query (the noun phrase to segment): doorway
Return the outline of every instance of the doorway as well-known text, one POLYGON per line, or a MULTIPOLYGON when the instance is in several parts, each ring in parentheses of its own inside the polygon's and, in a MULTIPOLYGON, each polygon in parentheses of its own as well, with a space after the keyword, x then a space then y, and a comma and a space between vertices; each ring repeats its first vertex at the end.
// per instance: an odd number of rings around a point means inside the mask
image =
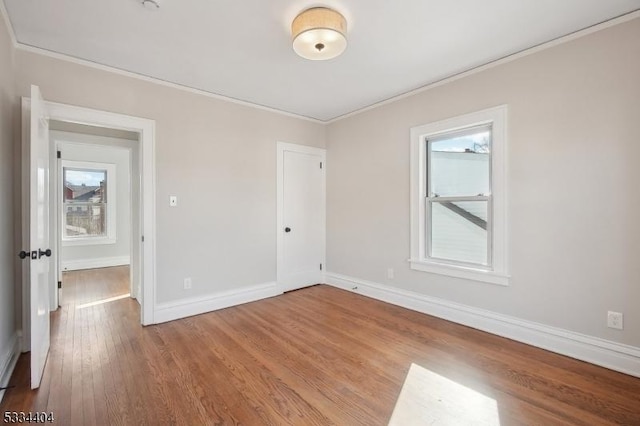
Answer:
POLYGON ((323 282, 325 259, 325 216, 326 194, 325 188, 326 150, 288 143, 278 142, 277 148, 277 282, 282 292, 294 290, 323 282))
MULTIPOLYGON (((142 325, 154 324, 155 276, 155 176, 154 168, 155 122, 152 120, 50 102, 42 101, 46 111, 46 122, 55 121, 99 128, 133 132, 139 135, 137 164, 140 181, 138 198, 139 208, 139 218, 137 229, 132 235, 132 264, 138 266, 140 287, 139 292, 141 304, 140 321, 142 325)), ((24 262, 22 272, 22 352, 31 351, 31 322, 30 315, 33 308, 31 304, 29 262, 24 262)), ((31 99, 23 98, 22 108, 23 138, 22 151, 23 165, 22 194, 29 194, 31 190, 31 179, 27 178, 31 170, 30 157, 30 121, 31 99)), ((57 293, 57 283, 56 274, 50 273, 47 279, 47 298, 49 306, 53 305, 49 296, 57 293)), ((23 219, 23 247, 30 246, 30 229, 28 219, 23 219)), ((31 210, 29 197, 25 195, 22 204, 23 218, 28 217, 31 210)), ((57 233, 59 221, 55 220, 49 233, 57 233)), ((49 202, 48 209, 55 212, 49 202)), ((56 151, 50 150, 53 156, 56 151)))
POLYGON ((59 293, 65 294, 64 272, 121 266, 127 265, 129 287, 126 293, 140 302, 140 261, 138 240, 140 216, 139 133, 62 122, 50 120, 50 144, 56 155, 52 155, 50 192, 55 200, 52 204, 52 220, 58 224, 55 238, 58 256, 54 260, 58 290, 51 299, 51 309, 63 304, 59 300, 59 293))

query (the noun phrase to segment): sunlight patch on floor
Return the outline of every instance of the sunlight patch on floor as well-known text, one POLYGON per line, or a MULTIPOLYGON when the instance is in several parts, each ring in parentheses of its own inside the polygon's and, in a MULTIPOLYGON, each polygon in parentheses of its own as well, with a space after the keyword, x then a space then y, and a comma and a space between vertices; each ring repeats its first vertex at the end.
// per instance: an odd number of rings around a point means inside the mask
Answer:
POLYGON ((111 302, 123 299, 130 297, 130 293, 125 294, 92 302, 83 304, 76 306, 76 309, 81 309, 94 306, 111 302))
POLYGON ((497 401, 422 367, 412 363, 402 388, 389 422, 390 426, 432 425, 463 426, 473 425, 492 426, 500 426, 497 401))

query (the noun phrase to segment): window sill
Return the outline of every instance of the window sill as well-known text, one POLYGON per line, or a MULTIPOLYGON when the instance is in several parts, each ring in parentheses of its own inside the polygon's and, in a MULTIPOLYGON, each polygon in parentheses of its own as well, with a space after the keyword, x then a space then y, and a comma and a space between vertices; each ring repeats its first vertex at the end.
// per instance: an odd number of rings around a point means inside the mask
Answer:
POLYGON ((509 277, 508 275, 495 272, 453 265, 443 264, 421 260, 411 259, 409 260, 411 269, 426 272, 449 276, 459 278, 488 283, 505 286, 509 285, 509 277))
POLYGON ((62 247, 79 246, 100 245, 115 244, 117 239, 106 237, 90 237, 86 238, 62 239, 62 247))

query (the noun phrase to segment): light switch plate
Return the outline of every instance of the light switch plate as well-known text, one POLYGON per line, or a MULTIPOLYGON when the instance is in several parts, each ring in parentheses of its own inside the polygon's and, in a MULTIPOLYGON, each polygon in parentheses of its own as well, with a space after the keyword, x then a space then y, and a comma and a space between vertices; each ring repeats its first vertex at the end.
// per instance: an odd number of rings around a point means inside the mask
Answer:
POLYGON ((173 207, 177 206, 177 196, 170 196, 169 199, 169 206, 173 207))

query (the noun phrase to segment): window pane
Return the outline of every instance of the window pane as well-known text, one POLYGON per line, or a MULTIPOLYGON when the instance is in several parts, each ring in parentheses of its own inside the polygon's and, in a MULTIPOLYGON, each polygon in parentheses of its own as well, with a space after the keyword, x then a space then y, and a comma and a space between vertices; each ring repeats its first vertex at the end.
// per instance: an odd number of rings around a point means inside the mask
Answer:
POLYGON ((458 131, 429 140, 428 145, 430 158, 429 171, 430 184, 429 188, 430 196, 475 196, 481 194, 489 195, 490 191, 490 149, 491 129, 485 125, 464 131, 458 131))
POLYGON ((106 170, 88 170, 65 168, 63 169, 64 179, 64 184, 63 199, 65 203, 70 202, 92 202, 101 203, 106 202, 106 194, 107 174, 106 170))
POLYGON ((107 171, 98 169, 78 169, 64 167, 63 173, 64 186, 63 190, 64 228, 64 237, 94 237, 107 235, 106 220, 107 171))
POLYGON ((432 258, 478 264, 488 265, 487 247, 488 243, 487 221, 488 209, 488 201, 466 201, 462 202, 430 202, 430 223, 431 246, 429 252, 432 258))
POLYGON ((83 237, 102 236, 106 235, 106 204, 102 203, 86 203, 77 202, 73 203, 64 203, 64 210, 65 221, 64 234, 65 237, 83 237))

